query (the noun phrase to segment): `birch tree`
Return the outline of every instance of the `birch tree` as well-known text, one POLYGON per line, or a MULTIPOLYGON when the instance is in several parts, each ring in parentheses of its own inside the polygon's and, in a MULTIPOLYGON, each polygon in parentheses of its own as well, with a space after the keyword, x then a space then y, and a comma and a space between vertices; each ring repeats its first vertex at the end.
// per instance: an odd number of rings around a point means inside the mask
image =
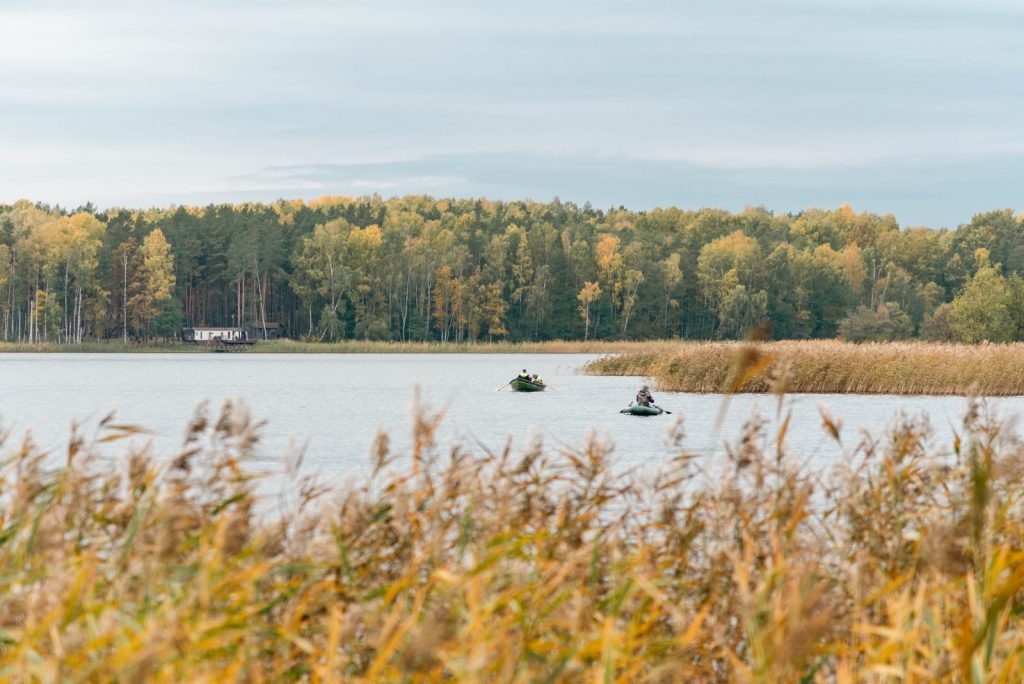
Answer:
POLYGON ((304 238, 294 259, 296 267, 292 282, 292 287, 309 308, 310 330, 312 334, 314 304, 324 303, 320 314, 319 339, 335 340, 344 334, 340 326, 344 303, 343 297, 348 286, 349 273, 345 267, 345 254, 351 226, 345 219, 336 219, 316 227, 312 235, 304 238))

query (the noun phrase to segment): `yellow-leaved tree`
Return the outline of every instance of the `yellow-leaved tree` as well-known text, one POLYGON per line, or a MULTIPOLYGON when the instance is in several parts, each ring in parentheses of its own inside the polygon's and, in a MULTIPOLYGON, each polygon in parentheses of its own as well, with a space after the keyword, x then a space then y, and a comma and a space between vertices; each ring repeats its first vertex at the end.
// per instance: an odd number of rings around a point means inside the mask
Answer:
POLYGON ((579 312, 585 323, 585 340, 589 340, 589 332, 591 324, 591 307, 592 303, 601 297, 602 292, 599 282, 587 281, 581 289, 577 297, 580 302, 579 312))
POLYGON ((128 302, 134 326, 144 336, 148 338, 151 323, 172 295, 175 283, 174 260, 170 245, 160 229, 155 229, 145 237, 139 250, 141 258, 139 278, 139 290, 128 302))

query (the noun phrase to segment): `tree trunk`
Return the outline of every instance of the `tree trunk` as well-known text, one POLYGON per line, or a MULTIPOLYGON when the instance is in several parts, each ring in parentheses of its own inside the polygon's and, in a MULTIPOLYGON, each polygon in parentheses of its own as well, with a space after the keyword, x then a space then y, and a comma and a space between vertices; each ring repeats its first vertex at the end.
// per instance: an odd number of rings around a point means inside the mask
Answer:
POLYGON ((256 288, 256 292, 259 302, 259 321, 262 325, 263 339, 267 341, 266 315, 265 306, 265 294, 263 290, 263 284, 261 283, 258 264, 255 253, 254 252, 253 257, 254 280, 256 288))
POLYGON ((127 250, 122 252, 123 272, 123 297, 122 302, 123 336, 123 342, 126 346, 128 342, 127 328, 128 326, 128 292, 127 288, 128 260, 127 250))

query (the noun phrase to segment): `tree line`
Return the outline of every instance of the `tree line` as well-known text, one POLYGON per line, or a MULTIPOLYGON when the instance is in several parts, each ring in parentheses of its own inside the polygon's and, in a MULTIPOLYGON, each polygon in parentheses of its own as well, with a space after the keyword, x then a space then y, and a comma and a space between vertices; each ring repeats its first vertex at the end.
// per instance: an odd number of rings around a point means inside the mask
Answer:
POLYGON ((841 338, 853 341, 908 339, 999 342, 1024 339, 1024 219, 1009 209, 982 213, 955 229, 901 228, 893 218, 841 207, 778 215, 759 207, 736 213, 715 209, 604 210, 568 202, 498 201, 411 196, 389 199, 372 196, 135 210, 82 207, 71 211, 25 200, 0 206, 0 338, 9 342, 77 343, 95 339, 143 340, 176 338, 185 326, 246 326, 258 336, 273 322, 293 337, 314 340, 474 341, 568 339, 735 339, 767 321, 775 339, 841 338))

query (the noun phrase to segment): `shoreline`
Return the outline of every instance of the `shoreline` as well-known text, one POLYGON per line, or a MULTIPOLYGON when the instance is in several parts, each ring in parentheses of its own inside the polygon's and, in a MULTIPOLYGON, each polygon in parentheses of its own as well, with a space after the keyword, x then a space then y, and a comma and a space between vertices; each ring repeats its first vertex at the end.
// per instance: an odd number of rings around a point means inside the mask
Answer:
MULTIPOLYGON (((224 353, 273 354, 302 353, 307 354, 434 353, 495 354, 544 353, 563 354, 622 354, 649 349, 652 344, 661 345, 677 344, 670 341, 641 342, 627 341, 566 341, 474 343, 345 341, 332 343, 300 342, 289 340, 259 341, 246 347, 224 353)), ((214 347, 183 342, 140 344, 125 344, 119 342, 89 342, 78 344, 64 344, 48 343, 36 344, 0 342, 0 353, 60 353, 79 354, 102 353, 137 354, 169 353, 184 354, 200 354, 215 353, 214 347)))

